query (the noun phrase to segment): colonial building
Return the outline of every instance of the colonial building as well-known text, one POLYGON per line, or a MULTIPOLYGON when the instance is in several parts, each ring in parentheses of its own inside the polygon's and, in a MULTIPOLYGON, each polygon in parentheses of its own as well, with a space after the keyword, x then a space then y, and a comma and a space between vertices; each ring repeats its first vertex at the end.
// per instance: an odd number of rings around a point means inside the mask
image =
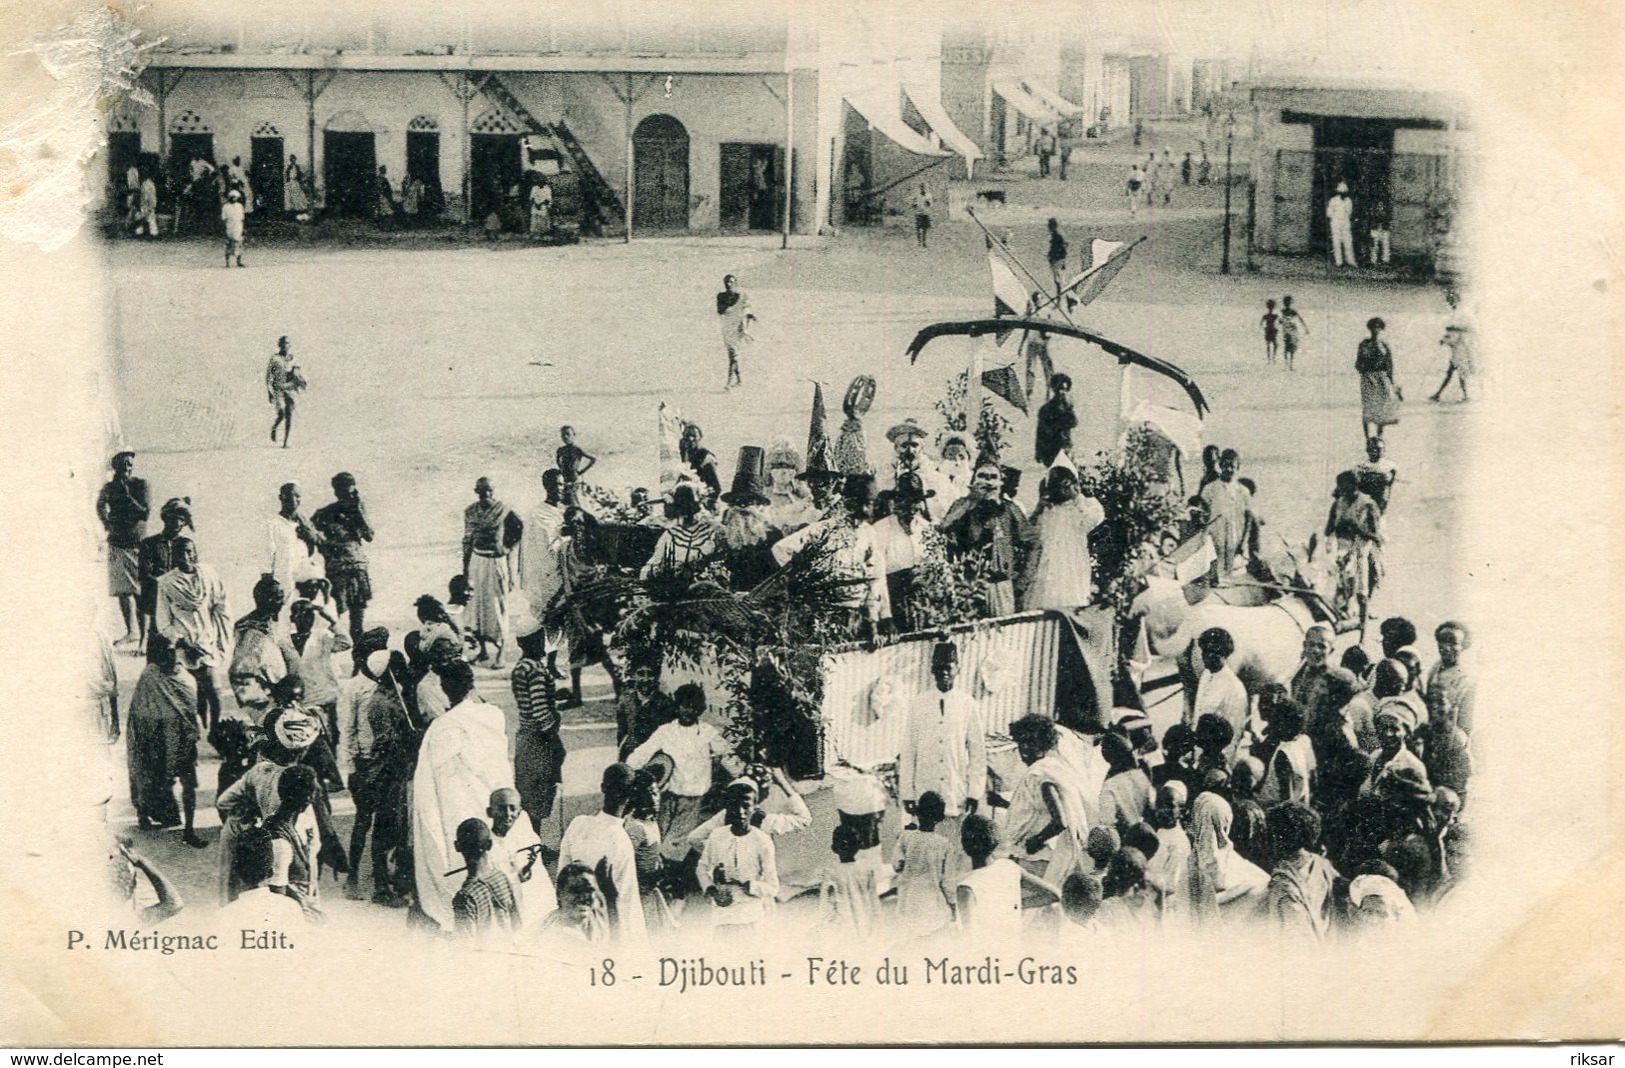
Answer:
POLYGON ((1444 94, 1399 88, 1357 88, 1283 81, 1255 86, 1251 93, 1254 129, 1255 243, 1262 251, 1283 253, 1328 252, 1331 235, 1324 205, 1341 181, 1350 186, 1356 244, 1362 243, 1374 224, 1386 223, 1395 259, 1427 259, 1447 238, 1455 218, 1464 160, 1470 158, 1460 102, 1444 94))
POLYGON ((126 102, 109 116, 109 171, 117 187, 128 164, 145 155, 180 184, 192 158, 243 162, 258 200, 270 211, 283 207, 290 162, 307 176, 317 209, 333 216, 372 214, 381 180, 421 179, 430 200, 452 217, 479 222, 531 171, 561 175, 579 209, 597 213, 606 229, 640 232, 791 230, 804 233, 847 220, 849 204, 861 215, 898 210, 914 174, 969 168, 982 151, 950 121, 941 101, 940 34, 929 22, 904 25, 852 17, 876 7, 857 3, 719 12, 694 0, 650 6, 614 0, 591 9, 551 7, 545 11, 481 0, 419 5, 377 16, 341 7, 205 4, 198 0, 164 0, 138 17, 148 38, 163 38, 141 80, 154 106, 126 102))

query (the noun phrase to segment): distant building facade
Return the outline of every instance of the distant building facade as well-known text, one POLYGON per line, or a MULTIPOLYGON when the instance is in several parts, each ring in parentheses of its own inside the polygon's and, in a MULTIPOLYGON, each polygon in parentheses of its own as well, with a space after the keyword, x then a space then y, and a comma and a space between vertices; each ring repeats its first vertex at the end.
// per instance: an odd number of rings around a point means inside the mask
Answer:
POLYGON ((1450 238, 1471 153, 1459 103, 1442 94, 1396 89, 1279 84, 1256 86, 1251 90, 1254 130, 1254 239, 1257 248, 1272 253, 1327 253, 1331 238, 1324 207, 1340 182, 1349 184, 1356 242, 1360 246, 1374 224, 1386 226, 1395 259, 1431 257, 1450 238))

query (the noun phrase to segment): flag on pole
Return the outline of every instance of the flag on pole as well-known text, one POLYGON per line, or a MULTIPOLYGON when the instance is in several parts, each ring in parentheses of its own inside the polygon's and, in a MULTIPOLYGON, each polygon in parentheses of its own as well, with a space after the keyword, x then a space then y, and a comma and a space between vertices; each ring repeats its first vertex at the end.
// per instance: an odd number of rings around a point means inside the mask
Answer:
POLYGON ((834 469, 831 443, 829 438, 827 414, 821 384, 815 382, 815 390, 813 398, 806 455, 806 470, 811 471, 819 470, 828 471, 834 469))
POLYGON ((1087 305, 1095 299, 1127 263, 1132 253, 1132 246, 1124 248, 1122 242, 1109 242, 1098 240, 1092 241, 1091 268, 1066 288, 1065 295, 1070 297, 1080 305, 1087 305))
POLYGON ((995 249, 990 249, 988 255, 992 281, 995 317, 1024 317, 1030 308, 1030 296, 1026 288, 1011 268, 1001 257, 995 249))
POLYGON ((662 497, 668 496, 680 478, 680 444, 684 421, 675 408, 662 401, 658 409, 658 461, 659 483, 662 497))
POLYGON ((1125 243, 1120 241, 1114 242, 1095 238, 1091 243, 1091 259, 1090 264, 1091 268, 1099 267, 1124 247, 1125 243))
MULTIPOLYGON (((1132 244, 1095 239, 1091 243, 1091 266, 1072 279, 1063 287, 1060 295, 1069 310, 1076 306, 1089 304, 1096 298, 1127 263, 1138 240, 1132 244)), ((1058 302, 1052 296, 1041 299, 1037 312, 1053 306, 1058 302)))

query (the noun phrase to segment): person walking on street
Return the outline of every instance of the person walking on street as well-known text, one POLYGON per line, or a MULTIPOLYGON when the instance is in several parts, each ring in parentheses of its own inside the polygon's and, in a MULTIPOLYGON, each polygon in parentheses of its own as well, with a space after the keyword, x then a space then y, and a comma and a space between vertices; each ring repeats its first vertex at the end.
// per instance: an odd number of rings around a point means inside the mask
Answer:
POLYGON ((290 351, 287 336, 278 338, 278 349, 268 362, 265 378, 268 401, 273 407, 276 413, 270 432, 272 443, 276 441, 276 433, 279 426, 283 428, 282 448, 287 448, 295 405, 295 395, 306 387, 306 382, 290 351))
POLYGON ((1276 302, 1271 299, 1266 301, 1266 311, 1260 321, 1263 328, 1263 334, 1267 364, 1272 365, 1276 362, 1277 344, 1277 326, 1280 319, 1275 310, 1276 302))
POLYGON ((234 257, 237 267, 243 267, 242 253, 245 236, 245 207, 242 194, 235 187, 227 193, 226 200, 220 209, 225 231, 225 268, 230 269, 234 257))
POLYGON ((1292 297, 1283 295, 1280 316, 1280 327, 1282 338, 1282 349, 1285 368, 1290 371, 1294 369, 1294 361, 1303 333, 1307 331, 1306 322, 1293 306, 1292 297))
POLYGON ((716 295, 716 307, 728 360, 727 376, 725 384, 725 391, 742 384, 739 362, 739 353, 742 346, 753 340, 749 332, 750 325, 755 319, 748 300, 738 289, 736 276, 729 274, 723 279, 723 290, 716 295))
POLYGON ((917 243, 920 248, 926 248, 928 232, 931 226, 931 211, 933 202, 925 184, 921 183, 918 187, 918 191, 912 199, 911 205, 914 215, 917 243))
MULTIPOLYGON (((1445 375, 1439 387, 1429 399, 1435 403, 1440 402, 1444 391, 1454 375, 1459 383, 1462 401, 1466 403, 1470 399, 1468 391, 1468 377, 1477 371, 1474 360, 1472 332, 1469 326, 1458 320, 1447 325, 1439 344, 1449 349, 1449 364, 1445 375)), ((1453 291, 1446 295, 1452 311, 1456 311, 1458 299, 1453 291)))
POLYGON ((1393 376, 1393 361, 1391 348, 1381 336, 1386 324, 1380 317, 1374 317, 1367 322, 1369 336, 1361 341, 1357 351, 1356 370, 1360 376, 1363 434, 1366 439, 1382 437, 1383 426, 1398 424, 1400 416, 1400 405, 1404 397, 1393 376))

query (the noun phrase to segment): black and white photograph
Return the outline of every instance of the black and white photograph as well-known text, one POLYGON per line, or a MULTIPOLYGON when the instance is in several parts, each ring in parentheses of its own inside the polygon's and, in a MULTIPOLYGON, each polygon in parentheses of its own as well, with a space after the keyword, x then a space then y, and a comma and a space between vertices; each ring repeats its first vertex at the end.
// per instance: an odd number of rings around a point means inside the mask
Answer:
POLYGON ((1520 8, 1371 0, 1032 0, 1023 4, 784 0, 757 4, 154 0, 126 7, 50 3, 18 16, 0 168, 0 269, 12 304, 4 373, 13 696, 0 712, 7 1045, 344 1046, 1422 1042, 1620 1038, 1619 553, 1617 86, 1581 81, 1619 58, 1619 15, 1520 8))

